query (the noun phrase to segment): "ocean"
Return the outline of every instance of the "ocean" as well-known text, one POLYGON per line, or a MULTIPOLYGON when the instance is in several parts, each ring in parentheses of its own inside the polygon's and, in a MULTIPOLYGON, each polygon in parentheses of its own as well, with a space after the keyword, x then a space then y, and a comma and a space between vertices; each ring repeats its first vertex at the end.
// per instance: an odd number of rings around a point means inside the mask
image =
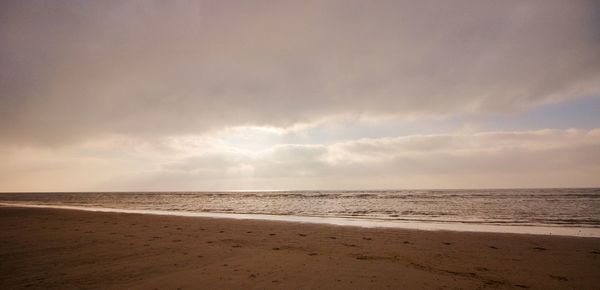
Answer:
POLYGON ((0 205, 11 205, 66 208, 88 210, 217 217, 246 218, 325 223, 344 225, 371 226, 442 230, 490 231, 497 232, 571 235, 576 236, 600 236, 600 188, 571 188, 549 189, 490 189, 468 190, 368 190, 346 191, 263 191, 241 192, 100 192, 0 193, 0 205))

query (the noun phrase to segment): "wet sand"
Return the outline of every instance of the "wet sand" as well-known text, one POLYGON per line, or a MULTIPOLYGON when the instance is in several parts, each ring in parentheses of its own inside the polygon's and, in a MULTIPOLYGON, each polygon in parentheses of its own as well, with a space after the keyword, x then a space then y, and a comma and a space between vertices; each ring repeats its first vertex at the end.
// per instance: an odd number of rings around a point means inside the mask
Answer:
POLYGON ((600 239, 554 236, 389 229, 376 229, 281 222, 91 212, 68 210, 0 207, 0 289, 223 289, 387 289, 600 289, 600 239))

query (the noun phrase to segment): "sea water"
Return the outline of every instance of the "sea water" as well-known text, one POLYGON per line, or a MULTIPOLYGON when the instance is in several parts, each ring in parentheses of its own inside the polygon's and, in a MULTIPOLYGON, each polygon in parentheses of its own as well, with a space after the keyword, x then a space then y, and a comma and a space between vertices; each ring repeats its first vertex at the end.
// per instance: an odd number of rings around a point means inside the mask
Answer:
POLYGON ((563 188, 559 189, 491 189, 469 190, 381 190, 329 191, 263 191, 241 192, 82 192, 16 193, 0 193, 0 204, 7 205, 36 206, 92 210, 195 216, 242 218, 325 223, 344 225, 413 228, 417 229, 483 231, 518 233, 533 233, 584 236, 600 236, 600 188, 563 188))

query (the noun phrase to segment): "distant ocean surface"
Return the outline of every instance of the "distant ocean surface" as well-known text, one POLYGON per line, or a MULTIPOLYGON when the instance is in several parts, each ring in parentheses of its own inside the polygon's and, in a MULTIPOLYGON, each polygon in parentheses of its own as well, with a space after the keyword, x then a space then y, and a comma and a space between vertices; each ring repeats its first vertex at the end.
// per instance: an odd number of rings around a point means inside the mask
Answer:
POLYGON ((356 221, 408 223, 417 223, 463 225, 484 225, 516 227, 541 227, 576 228, 600 234, 600 188, 572 188, 568 189, 496 189, 474 190, 398 190, 366 191, 264 191, 242 192, 92 192, 70 193, 0 193, 0 204, 9 204, 93 208, 105 208, 117 210, 154 211, 186 215, 190 213, 215 214, 222 216, 226 214, 238 215, 310 217, 344 219, 356 221))

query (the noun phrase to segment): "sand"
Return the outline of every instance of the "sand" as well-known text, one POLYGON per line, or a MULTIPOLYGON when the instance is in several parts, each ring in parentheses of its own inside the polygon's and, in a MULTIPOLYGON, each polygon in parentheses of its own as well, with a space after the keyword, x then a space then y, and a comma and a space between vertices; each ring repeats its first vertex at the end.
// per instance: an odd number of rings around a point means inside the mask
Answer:
POLYGON ((600 289, 600 239, 555 236, 390 229, 375 229, 283 222, 89 212, 69 210, 0 207, 0 289, 224 289, 458 289, 600 289))

